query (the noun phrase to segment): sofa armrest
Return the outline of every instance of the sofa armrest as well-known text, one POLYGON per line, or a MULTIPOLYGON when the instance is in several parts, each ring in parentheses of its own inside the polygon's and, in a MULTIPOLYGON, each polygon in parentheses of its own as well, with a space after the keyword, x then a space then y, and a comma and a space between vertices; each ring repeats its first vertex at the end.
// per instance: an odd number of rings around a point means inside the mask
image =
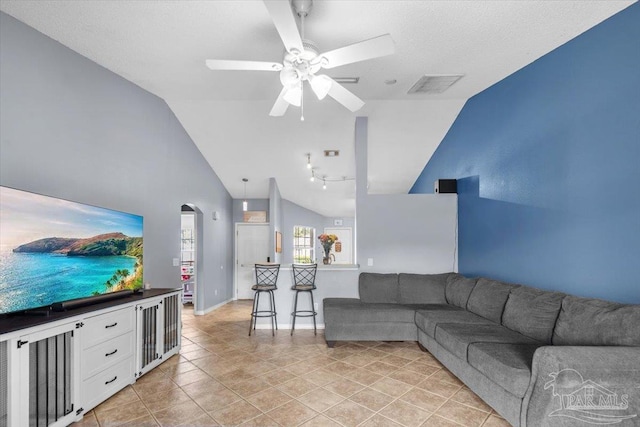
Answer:
POLYGON ((573 426, 577 424, 605 424, 636 425, 640 420, 640 347, 604 346, 545 346, 537 349, 533 357, 531 382, 523 400, 521 412, 521 426, 573 426))

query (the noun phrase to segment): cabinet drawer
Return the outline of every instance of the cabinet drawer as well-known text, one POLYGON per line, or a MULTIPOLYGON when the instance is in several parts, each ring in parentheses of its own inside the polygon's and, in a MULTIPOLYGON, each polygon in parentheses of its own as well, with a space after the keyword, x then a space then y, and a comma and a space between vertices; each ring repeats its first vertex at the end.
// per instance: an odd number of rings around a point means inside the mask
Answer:
POLYGON ((132 355, 111 367, 83 381, 82 385, 82 406, 86 412, 132 382, 133 380, 134 364, 132 355))
POLYGON ((134 343, 133 342, 134 333, 131 331, 120 336, 116 337, 87 349, 82 352, 82 378, 86 379, 128 357, 132 356, 134 343))
POLYGON ((84 319, 85 326, 82 333, 83 337, 83 343, 82 348, 85 349, 99 343, 133 330, 135 310, 131 307, 84 319))

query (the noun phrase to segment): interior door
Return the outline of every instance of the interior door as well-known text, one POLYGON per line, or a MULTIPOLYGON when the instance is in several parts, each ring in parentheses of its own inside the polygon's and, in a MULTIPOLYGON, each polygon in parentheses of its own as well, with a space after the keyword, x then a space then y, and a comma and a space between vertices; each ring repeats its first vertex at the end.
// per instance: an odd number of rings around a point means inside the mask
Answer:
POLYGON ((353 252, 352 229, 348 227, 328 227, 324 229, 324 234, 334 234, 338 236, 339 247, 340 251, 337 250, 336 243, 331 252, 335 257, 335 261, 331 262, 334 264, 353 264, 353 252))
POLYGON ((236 293, 237 299, 249 299, 253 298, 253 291, 250 290, 255 281, 254 266, 257 263, 266 263, 269 255, 269 224, 260 224, 238 223, 236 226, 236 293))

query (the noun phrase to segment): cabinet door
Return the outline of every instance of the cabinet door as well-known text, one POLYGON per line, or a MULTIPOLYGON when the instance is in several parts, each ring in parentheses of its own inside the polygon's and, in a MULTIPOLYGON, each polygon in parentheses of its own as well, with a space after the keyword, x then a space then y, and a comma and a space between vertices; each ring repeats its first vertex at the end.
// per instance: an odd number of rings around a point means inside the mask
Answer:
POLYGON ((40 426, 66 426, 76 419, 77 415, 82 412, 82 408, 76 408, 74 403, 78 401, 79 348, 75 335, 76 323, 71 323, 22 336, 16 342, 15 356, 18 364, 21 379, 17 392, 18 404, 11 406, 18 412, 10 418, 19 425, 40 426))
POLYGON ((161 309, 161 299, 154 299, 150 301, 136 306, 137 320, 137 325, 136 378, 142 375, 160 363, 163 344, 163 312, 161 309))

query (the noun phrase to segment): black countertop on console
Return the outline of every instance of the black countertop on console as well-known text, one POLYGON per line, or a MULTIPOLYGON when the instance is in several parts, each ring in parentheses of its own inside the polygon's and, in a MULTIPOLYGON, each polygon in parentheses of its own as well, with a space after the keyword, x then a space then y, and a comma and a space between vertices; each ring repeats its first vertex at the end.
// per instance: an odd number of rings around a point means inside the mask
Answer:
POLYGON ((181 288, 162 288, 145 290, 120 298, 59 312, 47 310, 45 314, 40 313, 34 314, 25 312, 0 315, 0 334, 3 334, 20 330, 88 313, 95 311, 129 303, 136 302, 146 299, 181 290, 181 288))

